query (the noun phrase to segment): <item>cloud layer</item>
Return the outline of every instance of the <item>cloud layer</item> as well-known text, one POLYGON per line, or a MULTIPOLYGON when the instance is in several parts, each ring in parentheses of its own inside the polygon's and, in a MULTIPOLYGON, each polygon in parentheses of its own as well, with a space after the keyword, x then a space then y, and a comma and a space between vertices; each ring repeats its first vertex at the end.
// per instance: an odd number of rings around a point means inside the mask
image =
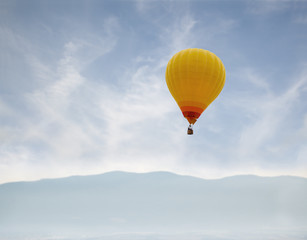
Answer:
POLYGON ((41 9, 41 14, 25 10, 20 3, 6 6, 6 13, 0 18, 5 21, 0 28, 2 58, 1 62, 0 129, 0 182, 24 180, 121 170, 141 172, 163 170, 209 178, 214 178, 238 174, 278 175, 285 174, 307 176, 307 118, 305 105, 307 85, 306 70, 307 56, 300 53, 306 49, 305 41, 307 34, 301 17, 306 4, 300 3, 302 8, 295 11, 291 3, 285 1, 282 8, 275 8, 275 1, 252 3, 238 2, 225 10, 210 2, 179 2, 164 2, 160 4, 150 1, 122 2, 78 5, 73 9, 63 5, 40 5, 34 0, 31 5, 41 9), (225 87, 220 96, 206 111, 197 123, 194 137, 186 136, 186 122, 168 91, 164 78, 165 67, 171 56, 178 51, 190 47, 206 48, 216 53, 224 62, 227 74, 225 87), (286 65, 283 59, 274 57, 281 50, 280 45, 289 50, 293 61, 286 65), (250 43, 258 49, 247 47, 246 42, 258 31, 262 37, 250 43), (261 18, 271 19, 266 25, 276 30, 272 32, 266 31, 261 18), (280 39, 280 31, 289 31, 289 37, 280 39), (291 27, 284 28, 283 23, 290 18, 291 27), (244 9, 243 13, 236 13, 235 6, 244 9), (260 8, 259 4, 268 4, 268 8, 260 8), (267 38, 276 43, 268 46, 267 38), (264 63, 274 59, 269 67, 264 63), (65 13, 57 11, 61 8, 67 9, 65 13), (261 12, 255 9, 268 9, 261 12))

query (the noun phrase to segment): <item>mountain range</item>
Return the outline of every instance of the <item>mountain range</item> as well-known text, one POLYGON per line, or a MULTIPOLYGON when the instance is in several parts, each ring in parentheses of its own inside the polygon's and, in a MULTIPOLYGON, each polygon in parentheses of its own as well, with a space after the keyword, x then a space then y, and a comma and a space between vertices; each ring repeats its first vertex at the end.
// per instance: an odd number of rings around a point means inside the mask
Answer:
POLYGON ((0 236, 36 234, 60 234, 95 235, 133 232, 142 233, 170 233, 240 231, 261 231, 269 229, 273 231, 300 231, 307 238, 307 179, 298 177, 287 176, 275 177, 260 177, 251 175, 230 177, 214 180, 209 180, 166 172, 137 173, 119 172, 109 172, 104 174, 88 176, 76 176, 58 179, 47 179, 30 182, 19 182, 0 184, 0 236))

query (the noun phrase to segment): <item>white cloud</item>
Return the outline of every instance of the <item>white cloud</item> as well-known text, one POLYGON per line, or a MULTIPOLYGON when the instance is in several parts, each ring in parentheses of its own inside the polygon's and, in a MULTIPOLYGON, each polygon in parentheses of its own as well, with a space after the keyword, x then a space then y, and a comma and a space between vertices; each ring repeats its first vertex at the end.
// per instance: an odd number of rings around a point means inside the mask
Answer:
POLYGON ((260 15, 264 14, 268 14, 274 12, 278 12, 283 11, 293 4, 293 1, 289 0, 262 0, 260 1, 246 1, 247 7, 247 11, 253 14, 260 14, 260 15))
POLYGON ((171 50, 172 55, 179 51, 183 49, 196 47, 207 46, 218 36, 227 34, 229 31, 235 27, 236 22, 234 19, 221 17, 217 18, 209 18, 208 22, 202 22, 205 20, 199 20, 190 14, 186 13, 185 14, 175 15, 173 23, 162 28, 162 34, 161 36, 162 42, 166 44, 167 48, 171 50))
MULTIPOLYGON (((256 162, 261 159, 266 159, 265 153, 269 150, 273 140, 276 142, 274 148, 275 153, 279 152, 281 157, 284 151, 282 142, 282 138, 278 140, 287 129, 282 129, 287 126, 287 121, 291 119, 292 114, 298 101, 301 101, 301 95, 305 93, 307 83, 307 79, 304 74, 301 74, 289 89, 288 89, 283 93, 279 95, 273 94, 273 91, 268 90, 268 86, 261 81, 260 82, 260 86, 264 86, 268 94, 264 95, 255 95, 252 99, 250 95, 248 100, 243 107, 246 114, 250 116, 250 124, 244 126, 238 145, 238 157, 244 161, 252 161, 256 162)), ((256 81, 256 85, 259 85, 259 81, 256 81)))
POLYGON ((151 6, 154 1, 150 0, 137 0, 135 1, 136 7, 136 8, 138 11, 138 12, 142 13, 146 13, 149 9, 150 11, 151 6))
POLYGON ((295 23, 302 24, 307 24, 307 16, 305 15, 303 16, 302 14, 301 16, 297 16, 294 20, 295 23))
POLYGON ((242 69, 244 70, 240 73, 244 76, 245 76, 246 80, 253 84, 256 87, 266 91, 266 93, 270 94, 271 91, 270 90, 269 82, 265 77, 259 76, 258 77, 257 73, 253 72, 253 70, 249 68, 245 68, 247 69, 242 69))
MULTIPOLYGON (((26 94, 27 106, 31 111, 31 116, 22 116, 23 122, 19 129, 14 131, 19 137, 19 141, 15 136, 11 143, 16 146, 12 149, 3 145, 1 155, 7 159, 4 169, 14 168, 16 164, 10 160, 22 158, 25 165, 13 175, 17 179, 35 179, 43 177, 56 177, 76 174, 97 173, 118 169, 136 171, 146 171, 171 168, 175 163, 177 157, 183 149, 178 150, 177 146, 168 146, 169 143, 179 143, 179 133, 168 131, 169 117, 175 111, 180 112, 168 91, 165 83, 162 64, 160 58, 151 58, 150 62, 137 56, 137 67, 122 73, 122 78, 126 85, 124 90, 104 81, 92 82, 82 76, 81 71, 94 59, 112 50, 116 43, 113 37, 102 39, 90 38, 74 39, 65 44, 62 58, 58 62, 56 68, 41 63, 35 55, 31 57, 31 65, 35 70, 36 77, 45 82, 32 92, 26 94), (34 169, 41 169, 37 173, 33 174, 34 169), (35 143, 39 145, 40 150, 36 149, 35 143), (23 145, 22 150, 16 150, 23 145), (160 161, 164 162, 162 168, 160 161), (14 152, 13 156, 10 151, 14 152)), ((4 181, 9 177, 5 174, 1 174, 4 181)), ((176 124, 169 127, 175 128, 176 124)))
POLYGON ((146 61, 138 67, 123 74, 128 85, 123 92, 108 87, 104 87, 97 101, 99 102, 101 110, 105 117, 105 147, 104 158, 109 161, 107 168, 111 170, 117 169, 135 171, 149 171, 155 169, 166 168, 173 164, 180 151, 172 144, 178 140, 179 135, 168 130, 169 119, 175 110, 179 110, 169 94, 165 83, 164 76, 160 74, 160 60, 156 60, 149 65, 146 61), (163 166, 160 165, 161 161, 163 161, 163 166))
MULTIPOLYGON (((222 93, 224 101, 218 101, 206 111, 196 128, 202 129, 191 138, 186 136, 187 123, 168 91, 165 83, 164 74, 167 62, 174 53, 185 48, 196 47, 215 46, 217 41, 228 36, 236 25, 236 21, 221 15, 215 18, 191 14, 191 8, 177 8, 181 11, 170 11, 175 5, 163 5, 167 10, 157 17, 155 11, 148 11, 154 6, 158 11, 158 4, 141 1, 139 6, 140 14, 125 26, 131 27, 132 35, 126 34, 131 29, 121 29, 118 18, 110 17, 102 20, 101 16, 96 16, 100 23, 89 22, 78 28, 78 22, 66 23, 65 30, 69 24, 79 31, 65 32, 65 36, 47 51, 40 51, 41 46, 35 46, 29 38, 5 28, 0 29, 6 43, 1 49, 9 48, 8 56, 13 52, 12 59, 22 58, 32 73, 24 77, 26 89, 18 84, 19 95, 14 95, 16 102, 12 103, 7 95, 0 96, 0 114, 5 123, 0 126, 0 173, 1 181, 67 176, 74 174, 84 174, 99 173, 112 170, 143 171, 165 170, 203 177, 219 177, 229 175, 247 173, 266 173, 270 174, 287 172, 283 166, 278 164, 274 171, 264 163, 268 156, 277 157, 287 152, 284 148, 290 149, 293 157, 298 155, 293 173, 305 163, 304 158, 306 150, 301 144, 306 142, 306 123, 296 121, 303 125, 297 128, 292 127, 293 134, 285 128, 296 104, 306 92, 306 74, 296 78, 288 89, 278 94, 273 88, 274 81, 250 68, 245 69, 234 77, 235 65, 233 65, 232 74, 226 81, 234 81, 222 93), (115 49, 117 43, 127 43, 125 39, 118 41, 119 37, 134 37, 126 40, 136 50, 138 43, 147 43, 148 34, 145 38, 141 29, 153 26, 154 31, 149 42, 152 49, 143 50, 143 45, 137 52, 131 51, 123 52, 130 55, 128 63, 119 69, 106 69, 110 65, 102 66, 105 72, 99 74, 99 79, 90 71, 96 68, 101 56, 120 58, 115 49), (295 151, 288 146, 289 138, 300 145, 295 151), (114 70, 117 79, 109 78, 108 70, 114 70), (99 33, 88 31, 99 26, 99 33), (133 22, 143 17, 147 20, 139 23, 133 22), (236 78, 242 80, 242 84, 236 84, 236 78), (136 29, 133 24, 140 24, 136 29)), ((44 31, 52 32, 52 28, 43 25, 44 31)), ((24 74, 23 68, 18 67, 20 73, 24 74)), ((118 49, 128 49, 125 44, 118 49)), ((61 29, 56 33, 64 33, 61 29)), ((271 166, 275 165, 272 159, 271 166)))
POLYGON ((0 127, 2 144, 0 148, 1 164, 1 181, 8 181, 13 178, 17 179, 35 179, 43 177, 59 176, 59 172, 65 175, 73 174, 83 169, 82 156, 96 151, 100 147, 94 140, 97 134, 92 125, 82 126, 83 121, 90 121, 81 114, 86 114, 83 109, 79 108, 78 104, 82 104, 85 96, 82 95, 82 89, 86 89, 87 81, 81 74, 84 68, 97 58, 112 50, 116 44, 116 36, 111 30, 117 31, 117 22, 115 18, 107 18, 103 26, 105 36, 99 37, 85 32, 83 38, 74 37, 64 45, 61 59, 54 63, 41 61, 40 56, 36 50, 39 46, 32 45, 26 38, 22 38, 18 34, 8 31, 7 37, 11 39, 19 39, 18 42, 12 40, 8 49, 16 51, 17 56, 24 56, 33 74, 31 81, 35 82, 31 89, 21 89, 17 99, 21 99, 25 108, 22 112, 10 103, 6 103, 7 99, 1 99, 1 106, 3 117, 8 120, 0 127), (42 169, 36 172, 31 169, 42 169), (72 160, 79 163, 72 164, 72 160), (80 111, 77 115, 74 111, 80 111))

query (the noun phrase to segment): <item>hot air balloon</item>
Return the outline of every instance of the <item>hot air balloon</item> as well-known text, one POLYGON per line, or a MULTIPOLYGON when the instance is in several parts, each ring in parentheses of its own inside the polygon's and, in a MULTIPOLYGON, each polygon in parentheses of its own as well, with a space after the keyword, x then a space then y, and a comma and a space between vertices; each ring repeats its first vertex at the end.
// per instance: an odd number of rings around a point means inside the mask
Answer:
POLYGON ((224 86, 225 82, 225 68, 221 60, 213 53, 207 50, 195 48, 189 48, 181 51, 175 54, 169 61, 166 70, 166 82, 169 90, 182 112, 184 117, 188 120, 189 124, 188 131, 189 136, 193 134, 193 126, 205 109, 217 98, 224 86))

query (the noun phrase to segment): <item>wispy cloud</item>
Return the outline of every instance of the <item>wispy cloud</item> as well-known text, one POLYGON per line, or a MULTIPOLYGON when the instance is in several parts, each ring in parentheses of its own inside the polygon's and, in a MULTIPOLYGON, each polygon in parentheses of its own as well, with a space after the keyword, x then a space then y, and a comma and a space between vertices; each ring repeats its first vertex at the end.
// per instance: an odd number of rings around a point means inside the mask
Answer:
POLYGON ((172 55, 179 51, 183 49, 189 48, 206 46, 207 47, 212 45, 211 43, 219 36, 227 34, 235 27, 236 23, 234 19, 225 17, 213 18, 209 14, 206 18, 207 22, 202 19, 196 18, 187 11, 187 12, 176 15, 174 15, 174 21, 169 25, 164 26, 161 31, 161 36, 162 42, 166 44, 167 49, 171 49, 172 55))
POLYGON ((146 14, 145 13, 152 7, 152 3, 155 1, 149 0, 136 0, 135 2, 136 8, 138 12, 146 14))
POLYGON ((246 1, 247 9, 247 11, 253 14, 261 14, 259 15, 266 14, 270 14, 270 13, 283 11, 288 8, 293 4, 293 1, 289 0, 262 0, 260 1, 246 1))
MULTIPOLYGON (((119 88, 115 85, 102 81, 91 81, 82 75, 82 71, 94 60, 111 51, 116 45, 116 37, 111 30, 113 24, 119 25, 114 19, 109 19, 106 23, 106 38, 98 38, 88 33, 84 38, 73 38, 64 45, 62 57, 53 66, 42 63, 37 55, 28 54, 28 59, 36 79, 44 82, 30 92, 25 93, 26 107, 31 111, 31 116, 21 116, 22 122, 19 129, 14 129, 15 133, 12 142, 14 149, 10 149, 10 145, 2 145, 1 150, 3 177, 8 179, 4 172, 15 164, 12 158, 25 163, 12 177, 13 179, 34 178, 71 175, 81 173, 95 173, 118 169, 136 171, 149 171, 155 169, 161 169, 160 161, 164 162, 164 169, 174 165, 180 151, 175 145, 170 146, 167 144, 179 142, 180 133, 168 130, 169 118, 175 112, 181 113, 167 91, 164 79, 164 68, 160 57, 152 58, 149 63, 143 56, 136 57, 135 66, 119 75, 125 85, 125 89, 119 88), (34 169, 42 169, 33 175, 34 169)), ((191 34, 187 31, 187 35, 191 34)))
POLYGON ((305 15, 300 15, 302 16, 297 16, 294 20, 295 23, 302 24, 307 24, 307 16, 305 15))
MULTIPOLYGON (((127 6, 127 11, 104 3, 98 4, 103 14, 89 5, 82 13, 85 18, 79 18, 80 10, 60 13, 44 18, 40 15, 35 18, 27 18, 27 24, 12 22, 0 26, 1 50, 5 59, 1 64, 0 114, 1 118, 0 135, 0 181, 97 173, 113 170, 143 171, 165 170, 205 177, 218 177, 240 173, 282 172, 291 163, 285 158, 294 158, 293 174, 305 164, 306 123, 304 119, 305 111, 303 102, 306 97, 306 73, 303 69, 301 75, 294 73, 292 78, 285 79, 281 85, 279 80, 283 73, 266 73, 258 66, 249 66, 241 60, 250 58, 244 37, 238 30, 258 24, 254 15, 250 19, 248 14, 234 16, 233 11, 207 4, 206 12, 198 11, 199 2, 169 2, 139 1, 127 6), (228 63, 226 85, 221 95, 199 120, 194 138, 188 138, 185 134, 187 123, 165 85, 165 68, 170 57, 178 51, 189 47, 199 47, 222 53, 222 59, 228 63), (240 47, 240 38, 245 50, 240 47), (41 18, 40 23, 31 24, 41 18), (216 15, 212 17, 211 7, 216 15)), ((290 6, 288 1, 282 1, 279 8, 276 1, 262 1, 242 3, 241 7, 246 7, 255 14, 273 13, 275 17, 290 6)), ((302 31, 299 38, 293 37, 287 41, 300 41, 304 36, 302 31)), ((254 41, 254 46, 260 49, 263 42, 254 41)), ((263 35, 267 29, 261 29, 263 35)))
POLYGON ((177 16, 178 20, 177 18, 173 23, 173 25, 166 27, 165 28, 161 37, 165 39, 165 37, 169 48, 175 53, 183 49, 188 48, 192 46, 196 43, 197 39, 195 35, 192 32, 194 27, 197 22, 193 17, 188 14, 181 16, 177 16))
MULTIPOLYGON (((86 96, 83 95, 82 89, 86 88, 87 80, 83 77, 81 72, 94 60, 99 57, 112 50, 116 44, 115 34, 111 31, 117 23, 115 18, 108 18, 104 24, 105 32, 105 37, 98 37, 91 34, 85 34, 84 38, 74 38, 63 46, 64 50, 61 58, 54 64, 48 64, 40 59, 35 50, 36 46, 32 46, 26 39, 20 39, 29 49, 19 49, 27 59, 27 63, 34 74, 34 79, 37 83, 33 89, 20 93, 23 100, 23 104, 27 110, 24 114, 18 112, 14 105, 3 102, 3 108, 8 110, 2 113, 7 117, 13 114, 17 115, 12 117, 13 125, 4 122, 1 128, 2 134, 10 135, 9 139, 6 138, 1 146, 0 152, 1 158, 1 175, 5 178, 9 178, 6 173, 8 168, 16 168, 16 174, 9 173, 14 179, 18 176, 22 179, 26 175, 20 172, 28 173, 28 177, 33 176, 32 168, 36 169, 40 167, 46 170, 33 174, 37 177, 43 177, 49 167, 51 177, 53 174, 57 175, 57 171, 62 173, 67 171, 65 167, 61 169, 57 164, 60 162, 70 165, 72 160, 79 162, 79 164, 73 165, 71 173, 77 169, 83 168, 79 165, 83 155, 87 154, 88 151, 95 150, 96 145, 89 130, 90 126, 83 127, 82 122, 82 114, 86 115, 84 109, 79 108, 78 104, 83 101, 86 96), (15 167, 16 161, 24 162, 25 167, 19 168, 15 167), (14 127, 16 119, 19 119, 18 128, 14 127), (53 166, 56 170, 52 171, 53 166), (39 163, 35 162, 40 159, 39 163), (39 167, 32 167, 35 165, 39 167)), ((10 49, 14 49, 16 44, 13 44, 10 49)), ((13 32, 10 38, 15 38, 13 32)))
MULTIPOLYGON (((245 114, 250 118, 250 124, 243 126, 238 145, 238 156, 241 161, 258 163, 261 169, 262 162, 261 159, 268 159, 268 155, 273 162, 275 161, 272 154, 274 152, 275 157, 283 158, 283 156, 288 150, 283 143, 283 139, 297 133, 291 133, 292 129, 286 123, 291 120, 296 104, 302 99, 302 95, 306 93, 307 80, 306 75, 302 73, 301 75, 296 77, 296 81, 293 82, 293 85, 284 92, 280 94, 274 94, 274 91, 268 89, 267 85, 263 84, 263 80, 252 81, 258 87, 261 82, 260 86, 264 86, 267 93, 264 95, 254 94, 252 99, 250 95, 246 101, 239 101, 243 106, 245 114)), ((258 79, 255 75, 252 79, 258 79)), ((300 141, 307 141, 306 136, 305 139, 300 141)))

